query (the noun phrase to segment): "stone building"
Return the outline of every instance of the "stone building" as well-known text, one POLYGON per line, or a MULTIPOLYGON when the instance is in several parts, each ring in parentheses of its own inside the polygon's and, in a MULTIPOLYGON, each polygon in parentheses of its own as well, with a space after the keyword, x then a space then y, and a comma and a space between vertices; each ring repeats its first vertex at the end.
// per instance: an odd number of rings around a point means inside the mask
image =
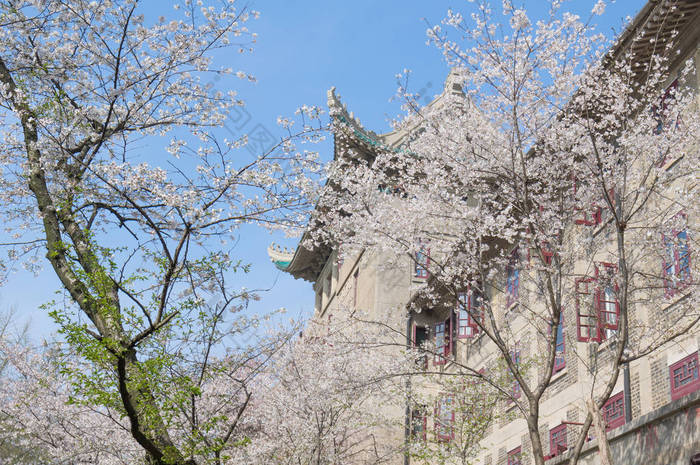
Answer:
MULTIPOLYGON (((281 250, 273 246, 268 251, 274 263, 281 269, 313 284, 316 297, 314 318, 325 322, 333 313, 362 308, 374 319, 396 328, 403 328, 409 345, 429 338, 440 355, 430 356, 427 363, 448 370, 452 361, 467 360, 471 365, 488 364, 494 353, 492 342, 480 333, 470 314, 458 312, 450 315, 416 311, 415 287, 429 279, 429 248, 422 250, 390 267, 384 266, 384 257, 369 248, 351 256, 340 257, 332 246, 300 247, 294 251, 281 250)), ((612 453, 616 464, 690 464, 693 456, 700 457, 700 381, 698 355, 700 332, 696 325, 693 330, 650 354, 628 363, 603 408, 603 416, 612 453)), ((580 354, 603 358, 606 339, 614 336, 615 326, 587 325, 586 314, 566 312, 563 325, 557 329, 557 343, 561 347, 541 410, 540 433, 548 464, 566 463, 572 439, 585 414, 574 402, 586 387, 589 374, 580 354)), ((612 52, 631 49, 640 59, 640 67, 653 53, 652 49, 672 41, 677 56, 665 87, 688 86, 698 89, 697 74, 689 81, 677 82, 678 69, 688 59, 694 60, 696 69, 700 69, 700 0, 658 0, 646 2, 612 52)), ((531 463, 529 436, 523 419, 504 419, 489 427, 476 463, 487 465, 510 465, 531 463)), ((379 134, 365 129, 342 104, 332 88, 327 95, 331 115, 341 122, 342 140, 336 134, 335 157, 340 157, 350 144, 358 152, 370 155, 377 150, 398 150, 411 129, 379 134)), ((696 231, 697 219, 690 218, 687 230, 674 231, 676 243, 670 249, 671 257, 662 265, 689 285, 698 281, 691 265, 698 252, 690 247, 689 231, 696 231)), ((498 293, 489 293, 492 307, 499 306, 506 314, 516 298, 532 297, 525 274, 507 266, 498 282, 488 285, 502 287, 498 293)), ((617 301, 591 279, 577 281, 577 293, 595 295, 595 306, 613 322, 617 301)), ((649 322, 666 317, 674 299, 683 298, 681 293, 635 310, 632 317, 649 322)), ((607 224, 598 211, 586 212, 579 223, 584 234, 605 238, 607 224)), ((579 463, 599 464, 598 441, 594 439, 584 445, 579 463)), ((456 76, 447 78, 443 92, 429 105, 439 106, 447 96, 461 93, 456 76)), ((516 357, 526 357, 537 350, 536 346, 523 346, 516 357)), ((438 424, 438 412, 423 419, 425 427, 438 424)), ((415 413, 409 410, 397 413, 415 421, 415 413)), ((405 431, 397 431, 392 440, 401 441, 405 431)), ((674 160, 667 162, 666 170, 677 168, 674 160)), ((398 462, 410 462, 411 458, 401 457, 398 462)), ((300 244, 307 244, 308 231, 300 244)), ((520 325, 515 317, 513 327, 520 325)), ((310 224, 309 230, 320 225, 310 224)))

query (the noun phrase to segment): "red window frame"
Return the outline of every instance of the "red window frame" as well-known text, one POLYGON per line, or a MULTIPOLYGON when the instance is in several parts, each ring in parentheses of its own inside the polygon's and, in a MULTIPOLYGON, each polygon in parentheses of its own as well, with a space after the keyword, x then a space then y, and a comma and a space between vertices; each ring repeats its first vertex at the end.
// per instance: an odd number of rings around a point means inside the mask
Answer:
MULTIPOLYGON (((574 219, 574 223, 578 225, 594 226, 602 223, 602 208, 595 204, 586 209, 575 206, 575 210, 580 213, 580 216, 574 219)), ((578 189, 578 181, 574 173, 572 174, 573 194, 575 200, 578 189)))
POLYGON ((601 342, 611 337, 619 327, 620 305, 617 296, 619 288, 614 278, 617 268, 614 264, 606 263, 599 263, 595 269, 595 277, 584 277, 575 279, 575 284, 578 340, 582 342, 601 342), (593 297, 592 306, 590 301, 593 297))
POLYGON ((566 367, 565 349, 566 349, 565 337, 564 328, 564 321, 563 310, 560 316, 560 320, 555 333, 554 337, 555 349, 555 355, 553 367, 553 373, 556 373, 562 370, 566 367))
POLYGON ((458 315, 457 338, 475 338, 479 333, 480 329, 479 322, 483 326, 484 318, 484 310, 482 304, 482 296, 477 290, 470 287, 467 292, 459 293, 458 298, 458 307, 457 311, 458 315))
POLYGON ((411 436, 414 440, 419 439, 425 443, 427 440, 427 416, 424 408, 414 408, 411 413, 411 436))
POLYGON ((664 248, 664 258, 662 262, 662 270, 664 278, 665 297, 671 297, 681 288, 686 286, 692 282, 690 249, 687 229, 673 230, 669 236, 662 234, 662 240, 664 248))
POLYGON ((598 206, 592 205, 590 211, 578 209, 582 216, 578 218, 573 222, 578 225, 593 226, 598 225, 602 223, 602 208, 598 206))
POLYGON ((567 443, 567 431, 566 424, 562 424, 556 427, 555 427, 550 430, 550 458, 551 458, 565 452, 568 448, 567 443))
POLYGON ((509 262, 506 268, 506 306, 509 307, 519 300, 519 291, 520 257, 518 248, 516 247, 512 252, 509 259, 509 262))
POLYGON ((430 248, 426 244, 419 241, 419 247, 416 251, 414 255, 414 277, 421 279, 427 279, 429 275, 430 255, 430 248))
POLYGON ((599 341, 598 320, 595 310, 595 305, 590 305, 589 300, 594 294, 595 279, 590 277, 584 277, 575 279, 575 289, 576 299, 575 303, 577 316, 577 328, 578 340, 582 342, 595 341, 599 341))
MULTIPOLYGON (((657 126, 654 130, 654 134, 660 134, 664 132, 664 130, 671 126, 667 120, 668 115, 666 113, 668 109, 669 103, 676 99, 676 93, 678 86, 678 79, 675 79, 663 92, 658 104, 652 105, 652 115, 657 122, 657 126)), ((676 121, 676 126, 678 122, 676 121)))
POLYGON ((452 311, 449 318, 443 322, 435 324, 433 327, 434 331, 435 352, 433 362, 434 365, 441 365, 446 363, 447 357, 452 353, 452 311))
MULTIPOLYGON (((616 282, 615 277, 618 268, 614 265, 609 263, 601 263, 605 281, 602 286, 599 285, 597 289, 597 300, 596 304, 599 317, 600 337, 601 341, 608 339, 619 329, 619 325, 620 305, 617 296, 619 292, 619 287, 616 282)), ((601 276, 601 269, 598 265, 596 268, 596 278, 599 283, 602 281, 601 276)))
POLYGON ((698 364, 698 353, 697 351, 670 365, 669 370, 671 389, 671 399, 676 400, 700 389, 700 376, 698 364))
POLYGON ((438 400, 435 409, 435 433, 438 442, 447 442, 454 439, 454 427, 455 415, 454 398, 450 395, 442 395, 438 400))
POLYGON ((601 409, 603 418, 606 425, 606 431, 610 431, 625 424, 625 408, 626 408, 624 400, 623 392, 619 392, 608 399, 601 409))
POLYGON ((550 266, 552 264, 554 253, 550 244, 546 241, 543 241, 541 245, 541 250, 543 262, 546 266, 550 266))
POLYGON ((508 452, 507 455, 507 465, 521 465, 521 446, 519 446, 514 449, 508 452))

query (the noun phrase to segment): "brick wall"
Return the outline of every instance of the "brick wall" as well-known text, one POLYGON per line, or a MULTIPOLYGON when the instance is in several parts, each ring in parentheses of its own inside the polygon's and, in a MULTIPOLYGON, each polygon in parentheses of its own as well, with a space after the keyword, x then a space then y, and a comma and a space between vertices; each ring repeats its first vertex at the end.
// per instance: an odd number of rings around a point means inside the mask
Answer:
POLYGON ((641 415, 640 385, 640 378, 639 367, 630 367, 630 379, 631 407, 632 419, 637 418, 641 415))
POLYGON ((521 451, 522 455, 521 464, 524 465, 528 465, 533 463, 532 447, 529 435, 525 434, 521 436, 521 451))
POLYGON ((507 452, 505 448, 499 448, 498 452, 497 461, 497 465, 506 465, 507 456, 507 452))
POLYGON ((655 358, 650 362, 651 374, 652 408, 656 409, 670 402, 670 384, 667 357, 665 353, 655 358))

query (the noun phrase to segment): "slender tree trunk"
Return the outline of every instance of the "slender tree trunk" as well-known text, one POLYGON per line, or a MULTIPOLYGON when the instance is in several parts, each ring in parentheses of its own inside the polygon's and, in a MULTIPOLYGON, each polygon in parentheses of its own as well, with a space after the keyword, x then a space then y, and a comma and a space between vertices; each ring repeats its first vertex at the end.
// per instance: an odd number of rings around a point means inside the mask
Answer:
POLYGON ((593 423, 596 437, 598 440, 598 447, 600 459, 600 465, 613 465, 612 457, 604 425, 601 411, 596 406, 594 399, 590 398, 586 402, 587 407, 593 419, 593 423))
POLYGON ((532 447, 532 454, 536 465, 544 465, 544 453, 542 444, 538 429, 538 412, 534 412, 536 413, 531 413, 527 420, 528 429, 532 447))

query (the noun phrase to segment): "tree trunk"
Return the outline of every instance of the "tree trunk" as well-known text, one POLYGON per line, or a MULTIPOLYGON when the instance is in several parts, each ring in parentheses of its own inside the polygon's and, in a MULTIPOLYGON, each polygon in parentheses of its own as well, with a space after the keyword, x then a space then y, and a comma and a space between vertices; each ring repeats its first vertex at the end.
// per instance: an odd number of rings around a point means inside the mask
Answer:
POLYGON ((538 415, 531 414, 527 421, 529 433, 530 438, 532 447, 532 453, 535 465, 544 465, 544 453, 542 443, 537 426, 538 422, 538 415))
POLYGON ((612 457, 604 425, 601 411, 596 406, 595 402, 592 398, 588 398, 586 404, 593 419, 593 423, 596 437, 598 440, 598 447, 601 465, 613 465, 612 457))
MULTIPOLYGON (((102 267, 84 230, 74 218, 70 197, 59 209, 49 188, 40 150, 36 115, 24 99, 16 91, 16 84, 4 62, 0 58, 0 81, 7 86, 17 114, 22 126, 28 169, 27 181, 42 216, 48 259, 61 283, 81 310, 93 323, 98 333, 95 337, 100 341, 109 341, 104 348, 116 356, 115 368, 118 378, 119 391, 123 405, 131 424, 132 437, 146 450, 150 463, 157 465, 197 465, 193 461, 185 459, 170 438, 151 390, 140 383, 129 383, 129 378, 139 374, 135 349, 126 347, 128 339, 122 325, 118 289, 114 286, 90 286, 90 279, 108 278, 108 274, 102 267), (77 263, 71 263, 68 258, 69 248, 75 252, 77 263), (76 267, 88 277, 85 283, 72 267, 76 267)), ((72 178, 74 173, 66 172, 67 178, 72 178)))

